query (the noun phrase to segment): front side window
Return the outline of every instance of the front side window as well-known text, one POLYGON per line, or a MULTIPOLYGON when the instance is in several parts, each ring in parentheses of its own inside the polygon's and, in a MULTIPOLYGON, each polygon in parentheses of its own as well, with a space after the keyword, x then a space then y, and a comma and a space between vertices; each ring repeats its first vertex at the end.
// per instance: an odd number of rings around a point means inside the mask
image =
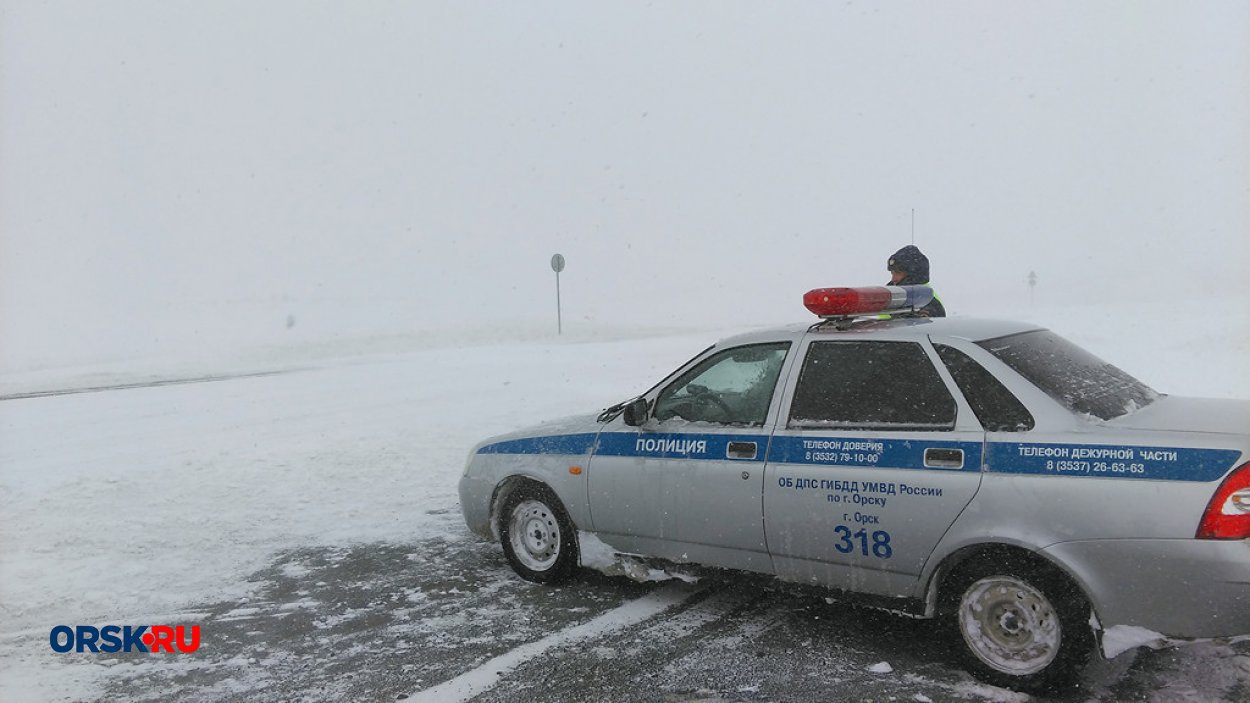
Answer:
POLYGON ((1150 404, 1160 396, 1157 392, 1123 371, 1048 330, 1037 330, 982 341, 978 344, 1071 411, 1107 420, 1123 415, 1150 404))
POLYGON ((956 417, 955 401, 920 344, 907 342, 818 342, 812 344, 805 359, 792 404, 789 422, 790 428, 845 428, 901 430, 943 430, 953 428, 956 417))
POLYGON ((759 426, 764 424, 776 384, 790 344, 784 342, 737 347, 715 354, 682 375, 659 394, 653 414, 661 422, 675 418, 687 421, 750 426, 759 426))

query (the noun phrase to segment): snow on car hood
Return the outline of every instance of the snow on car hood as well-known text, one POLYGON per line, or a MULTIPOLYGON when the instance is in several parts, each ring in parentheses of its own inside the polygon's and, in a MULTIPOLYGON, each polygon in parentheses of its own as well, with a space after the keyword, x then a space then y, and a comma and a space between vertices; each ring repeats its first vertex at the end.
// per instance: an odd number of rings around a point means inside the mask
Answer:
POLYGON ((1106 425, 1121 428, 1160 431, 1200 432, 1250 435, 1250 400, 1201 398, 1177 396, 1164 396, 1140 410, 1105 422, 1106 425))
POLYGON ((539 437, 547 437, 560 435, 597 434, 603 426, 597 421, 598 413, 576 415, 549 421, 512 432, 488 438, 477 444, 470 454, 475 454, 483 447, 510 440, 539 437))

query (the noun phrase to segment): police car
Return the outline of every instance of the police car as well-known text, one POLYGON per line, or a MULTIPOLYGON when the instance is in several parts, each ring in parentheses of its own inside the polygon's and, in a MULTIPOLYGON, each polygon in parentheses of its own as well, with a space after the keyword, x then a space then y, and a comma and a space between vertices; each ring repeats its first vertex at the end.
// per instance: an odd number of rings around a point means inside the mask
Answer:
POLYGON ((1199 638, 1250 634, 1250 402, 1165 396, 1052 332, 1030 324, 962 318, 928 319, 904 314, 925 305, 932 291, 918 286, 817 289, 803 298, 819 322, 728 338, 705 350, 642 395, 598 413, 488 440, 473 449, 459 487, 462 510, 471 531, 500 541, 509 562, 521 577, 542 583, 566 579, 579 563, 579 542, 596 538, 621 554, 771 574, 781 579, 851 592, 892 610, 943 620, 963 647, 968 668, 985 681, 1024 690, 1044 689, 1070 678, 1089 657, 1106 627, 1129 624, 1174 637, 1199 638))

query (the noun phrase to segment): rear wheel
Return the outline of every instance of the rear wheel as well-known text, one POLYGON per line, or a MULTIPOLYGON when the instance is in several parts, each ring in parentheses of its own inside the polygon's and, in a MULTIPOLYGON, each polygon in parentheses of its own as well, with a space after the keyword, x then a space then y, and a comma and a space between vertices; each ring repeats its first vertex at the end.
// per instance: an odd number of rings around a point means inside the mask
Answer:
POLYGON ((947 624, 959 637, 964 646, 964 661, 978 678, 996 685, 1030 692, 1051 691, 1074 685, 1078 674, 1093 650, 1094 638, 1089 622, 1089 605, 1081 591, 1064 575, 1052 567, 1001 559, 979 561, 959 569, 947 582, 944 615, 947 624))
POLYGON ((524 579, 541 583, 554 583, 569 579, 578 562, 576 538, 572 524, 559 501, 549 489, 538 484, 526 483, 512 490, 506 498, 500 516, 500 536, 505 555, 512 568, 524 579))

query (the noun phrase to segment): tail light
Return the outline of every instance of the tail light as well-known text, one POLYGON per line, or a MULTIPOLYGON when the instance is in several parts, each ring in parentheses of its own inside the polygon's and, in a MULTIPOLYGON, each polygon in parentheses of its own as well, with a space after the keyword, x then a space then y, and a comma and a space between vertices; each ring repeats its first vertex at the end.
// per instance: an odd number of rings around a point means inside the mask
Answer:
POLYGON ((1196 535, 1196 539, 1250 539, 1250 462, 1235 469, 1223 482, 1210 501, 1204 514, 1196 535))

